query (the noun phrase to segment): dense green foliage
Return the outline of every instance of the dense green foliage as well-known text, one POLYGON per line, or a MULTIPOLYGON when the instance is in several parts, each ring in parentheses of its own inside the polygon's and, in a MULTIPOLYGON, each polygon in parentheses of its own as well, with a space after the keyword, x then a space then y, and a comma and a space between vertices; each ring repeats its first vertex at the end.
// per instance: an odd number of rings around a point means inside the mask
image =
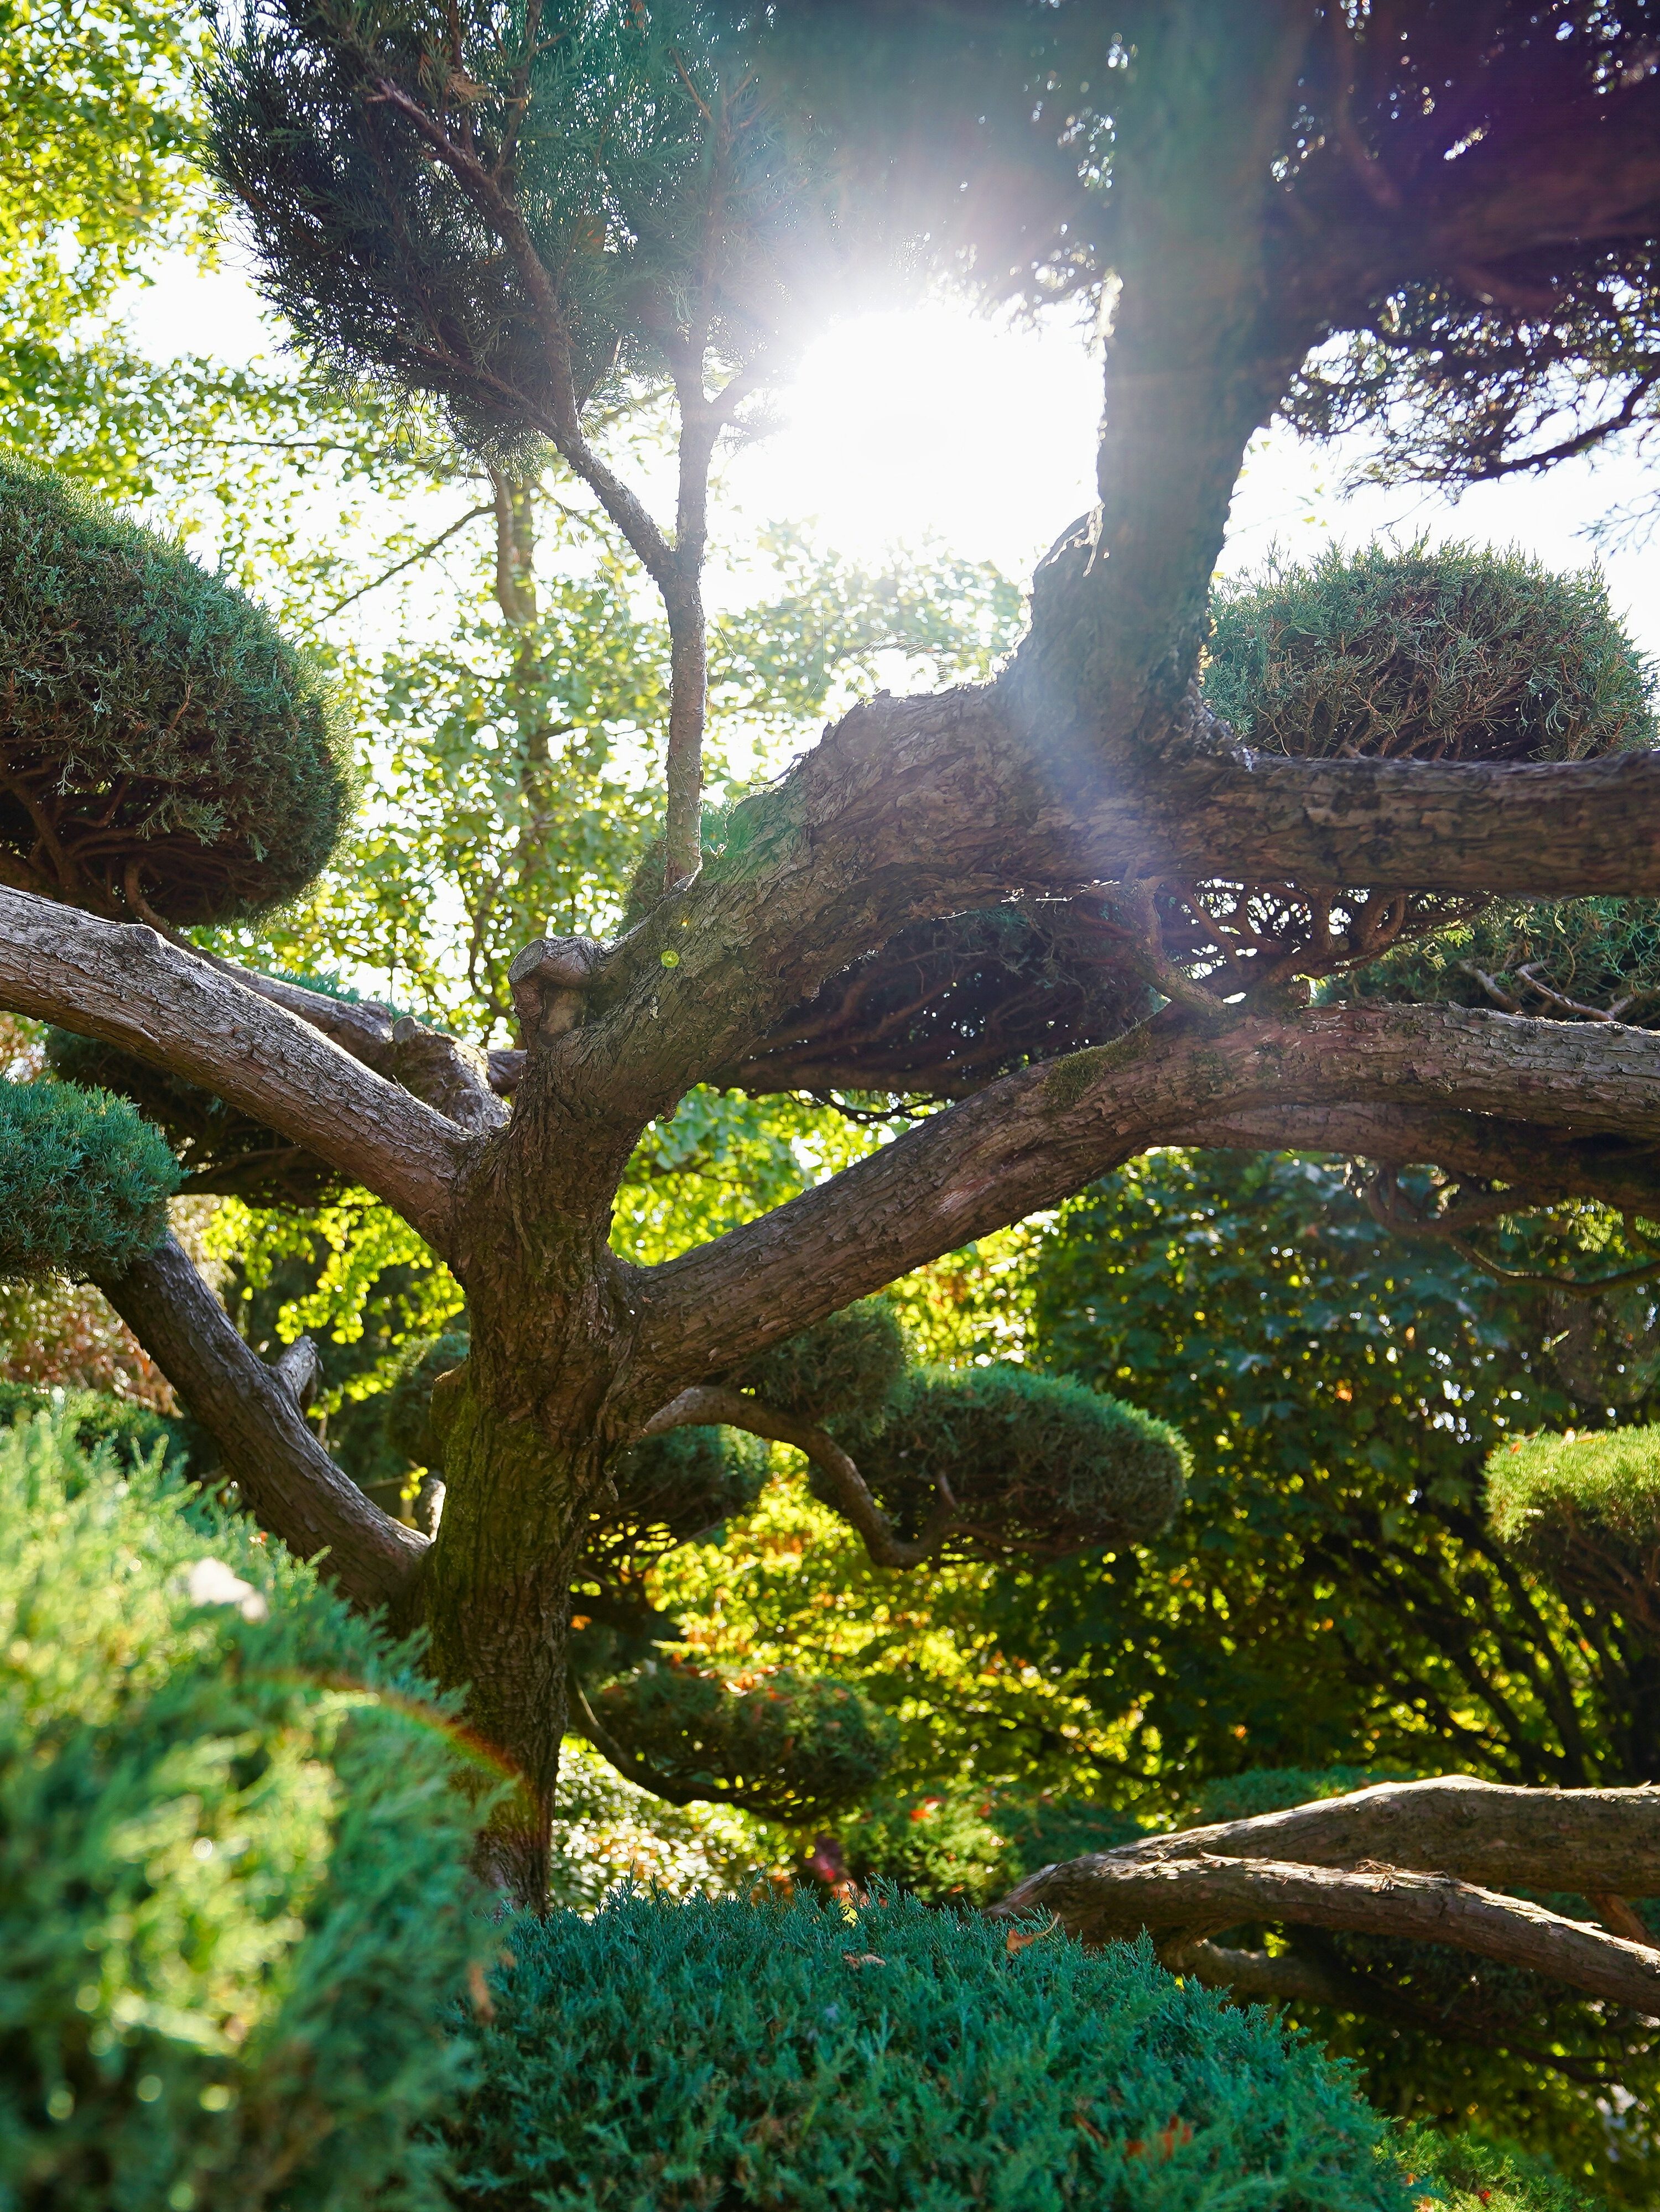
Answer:
POLYGON ((832 1680, 781 1667, 737 1668, 696 1665, 674 1657, 650 1661, 598 1692, 593 1705, 599 1720, 667 1795, 725 1799, 774 1819, 800 1822, 823 1817, 870 1792, 891 1764, 897 1737, 891 1720, 858 1691, 832 1680))
POLYGON ((452 2136, 464 2204, 499 2212, 533 2200, 550 2212, 628 2203, 668 2212, 714 2205, 945 2212, 982 2200, 1018 2212, 1085 2205, 1122 2212, 1220 2212, 1224 2206, 1286 2212, 1407 2212, 1405 2182, 1378 2149, 1382 2130, 1337 2069, 1259 2011, 1242 2012, 1162 1972, 1144 1947, 1095 1954, 899 1899, 848 1908, 833 1902, 678 1904, 623 1895, 588 1921, 567 1913, 514 1926, 507 1942, 514 1962, 492 1976, 495 2017, 484 2035, 483 2080, 459 2111, 452 2136))
POLYGON ((1653 1024, 1660 1000, 1660 905, 1653 901, 1594 897, 1565 901, 1500 902, 1426 939, 1395 948, 1382 958, 1326 988, 1334 996, 1408 1003, 1440 1002, 1535 1014, 1565 1020, 1609 1014, 1633 1026, 1653 1024))
POLYGON ((24 1278, 117 1271, 155 1246, 167 1231, 166 1202, 180 1182, 178 1164, 161 1137, 125 1099, 49 1079, 28 1084, 0 1082, 0 1275, 24 1278))
POLYGON ((1152 1536, 1168 1522, 1184 1496, 1186 1453, 1180 1437, 1168 1424, 1084 1386, 1000 1364, 956 1371, 938 1368, 909 1372, 895 1389, 876 1424, 844 1424, 844 1431, 873 1494, 908 1535, 918 1533, 938 1503, 939 1478, 946 1481, 961 1517, 950 1539, 953 1549, 994 1557, 1016 1551, 1052 1557, 1130 1544, 1152 1536))
POLYGON ((19 462, 0 459, 0 651, 11 670, 0 735, 9 787, 0 810, 0 842, 52 891, 109 911, 153 910, 176 922, 225 920, 259 913, 293 896, 329 860, 351 804, 350 778, 321 685, 261 610, 172 545, 102 507, 67 484, 19 462))
POLYGON ((1617 1613, 1644 1640, 1660 1650, 1660 1588, 1657 1587, 1656 1561, 1660 1553, 1660 1427, 1529 1437, 1501 1448, 1487 1463, 1487 1507, 1493 1532, 1516 1558, 1541 1571, 1567 1593, 1617 1613))
MULTIPOLYGON (((674 360, 671 331, 690 291, 707 287, 714 319, 707 341, 726 359, 741 362, 788 319, 794 287, 824 270, 834 233, 814 216, 809 176, 763 103, 749 56, 715 33, 712 10, 684 3, 646 9, 608 0, 548 11, 537 33, 509 31, 496 10, 469 4, 441 27, 447 59, 440 101, 472 108, 469 143, 495 143, 504 102, 514 135, 512 167, 526 232, 550 276, 569 349, 573 396, 577 404, 674 360)), ((467 195, 457 194, 408 132, 371 129, 359 99, 386 69, 421 75, 432 30, 418 9, 399 20, 334 0, 296 25, 278 10, 248 7, 210 88, 216 168, 252 212, 254 240, 273 299, 306 340, 345 369, 444 398, 467 439, 488 447, 520 449, 540 406, 545 434, 559 406, 548 394, 547 314, 467 195), (441 349, 430 340, 435 315, 447 331, 441 349)))
POLYGON ((0 2198, 16 2207, 106 2206, 112 2212, 334 2208, 431 2202, 421 2179, 433 2160, 410 2139, 465 2070, 465 2051, 440 2033, 440 2014, 488 1939, 464 1864, 472 1824, 444 1705, 380 1630, 352 1617, 310 1570, 153 1470, 82 1455, 62 1431, 39 1421, 0 1433, 0 2198))
POLYGON ((1656 742, 1647 666, 1611 612, 1599 571, 1560 576, 1521 553, 1499 554, 1470 545, 1419 545, 1398 552, 1377 544, 1353 555, 1334 546, 1308 568, 1271 567, 1263 577, 1218 592, 1204 689, 1211 703, 1254 748, 1301 757, 1372 757, 1505 761, 1581 758, 1656 742))
POLYGON ((88 1455, 106 1447, 121 1467, 139 1460, 148 1464, 157 1458, 174 1474, 190 1474, 190 1424, 98 1390, 56 1391, 0 1381, 0 1424, 8 1428, 26 1426, 42 1415, 52 1419, 77 1450, 88 1455))
POLYGON ((793 1417, 812 1423, 879 1421, 905 1369, 906 1353, 903 1331, 890 1304, 881 1297, 871 1297, 834 1313, 812 1327, 778 1343, 733 1372, 728 1380, 793 1417))
POLYGON ((862 1886, 876 1881, 900 1887, 933 1904, 988 1905, 1041 1866, 1115 1847, 1140 1834, 1140 1824, 1125 1815, 1087 1805, 957 1787, 938 1793, 879 1795, 865 1806, 837 1839, 846 1875, 862 1886))

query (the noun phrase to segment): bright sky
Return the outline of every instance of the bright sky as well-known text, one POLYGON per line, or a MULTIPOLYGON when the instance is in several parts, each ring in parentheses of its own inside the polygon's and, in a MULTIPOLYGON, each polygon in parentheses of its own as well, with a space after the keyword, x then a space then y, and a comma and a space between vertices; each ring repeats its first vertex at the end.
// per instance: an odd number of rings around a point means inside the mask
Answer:
MULTIPOLYGON (((726 487, 751 520, 815 522, 822 542, 854 556, 931 535, 958 556, 990 559, 1023 580, 1043 550, 1091 499, 1093 428, 1099 403, 1099 366, 1075 325, 1058 321, 1037 331, 1000 329, 950 303, 852 319, 813 344, 784 404, 785 427, 728 463, 726 487)), ((1537 482, 1520 479, 1471 491, 1458 506, 1422 490, 1337 495, 1343 456, 1275 437, 1252 455, 1236 499, 1224 568, 1250 567, 1274 545, 1302 557, 1335 538, 1349 542, 1389 532, 1523 546, 1556 567, 1581 567, 1595 556, 1584 527, 1639 493, 1645 473, 1660 495, 1660 467, 1642 471, 1628 459, 1566 465, 1537 482)), ((256 295, 233 265, 209 276, 177 262, 132 307, 140 342, 158 356, 198 350, 238 362, 272 346, 256 295)), ((1660 654, 1660 530, 1648 545, 1603 551, 1614 605, 1646 649, 1660 654)))

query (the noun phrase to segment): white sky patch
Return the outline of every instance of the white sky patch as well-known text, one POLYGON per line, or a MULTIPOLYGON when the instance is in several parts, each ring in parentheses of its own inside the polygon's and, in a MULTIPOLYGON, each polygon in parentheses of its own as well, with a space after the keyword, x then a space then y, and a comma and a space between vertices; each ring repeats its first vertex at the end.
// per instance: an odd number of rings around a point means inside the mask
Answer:
MULTIPOLYGON (((938 301, 840 320, 806 349, 795 382, 778 397, 779 429, 725 460, 714 535, 738 552, 749 530, 765 522, 809 521, 824 546, 870 560, 894 544, 933 541, 964 557, 992 560, 1018 580, 1093 496, 1093 431, 1101 398, 1098 354, 1072 313, 1034 328, 999 325, 957 303, 938 301)), ((1274 431, 1255 443, 1237 493, 1221 569, 1227 574, 1258 564, 1272 547, 1301 560, 1333 541, 1356 544, 1378 534, 1519 546, 1559 568, 1602 559, 1615 609, 1646 651, 1660 653, 1660 531, 1645 544, 1597 549, 1584 533, 1603 514, 1639 500, 1651 483, 1660 503, 1660 468, 1623 453, 1565 464, 1542 476, 1472 489, 1457 503, 1420 486, 1340 495, 1337 487, 1355 448, 1307 447, 1274 431)), ((181 255, 164 263, 155 283, 129 295, 128 318, 140 344, 160 359, 198 350, 234 363, 280 353, 280 341, 231 241, 218 270, 204 272, 181 255)), ((672 487, 654 470, 653 502, 666 514, 672 487)))

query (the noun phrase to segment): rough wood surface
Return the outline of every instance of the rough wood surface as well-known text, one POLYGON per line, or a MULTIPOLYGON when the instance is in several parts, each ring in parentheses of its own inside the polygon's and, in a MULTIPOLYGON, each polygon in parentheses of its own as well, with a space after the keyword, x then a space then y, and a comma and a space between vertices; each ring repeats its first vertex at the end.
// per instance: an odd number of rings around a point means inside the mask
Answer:
POLYGON ((303 1559, 329 1553, 322 1570, 351 1601, 367 1607, 405 1607, 429 1540, 390 1519, 335 1464, 304 1419, 297 1386, 308 1363, 302 1359, 267 1367, 246 1345, 181 1246, 170 1236, 155 1253, 99 1285, 216 1442, 245 1502, 258 1522, 303 1559))
POLYGON ((1660 1142, 1660 1036, 1614 1024, 1567 1024, 1452 1007, 1316 1006, 1279 1021, 1249 1016, 1217 1035, 1163 1016, 1119 1042, 1002 1079, 787 1205, 639 1278, 639 1340, 634 1376, 643 1393, 714 1373, 929 1260, 1056 1200, 1173 1132, 1239 1111, 1340 1101, 1513 1115, 1521 1100, 1538 1127, 1660 1142))
POLYGON ((991 1910, 999 1917, 1042 1903, 1073 1933, 1092 1943, 1128 1939, 1142 1930, 1170 1936, 1169 1963, 1180 1966, 1186 1945, 1241 1923, 1257 1921, 1316 1926, 1450 1945, 1503 1964, 1530 1971, 1651 2017, 1660 2018, 1660 1951, 1612 1935, 1598 1927, 1444 1875, 1373 1864, 1346 1870, 1265 1858, 1200 1855, 1136 1863, 1100 1854, 1092 1863, 1089 1881, 1064 1890, 1057 1884, 1028 1899, 1025 1884, 991 1910))
POLYGON ((465 1138, 453 1123, 397 1085, 384 1079, 302 1018, 172 944, 148 927, 108 922, 44 898, 0 887, 0 1006, 119 1046, 228 1100, 384 1198, 441 1251, 447 1246, 454 1182, 465 1155, 465 1138))

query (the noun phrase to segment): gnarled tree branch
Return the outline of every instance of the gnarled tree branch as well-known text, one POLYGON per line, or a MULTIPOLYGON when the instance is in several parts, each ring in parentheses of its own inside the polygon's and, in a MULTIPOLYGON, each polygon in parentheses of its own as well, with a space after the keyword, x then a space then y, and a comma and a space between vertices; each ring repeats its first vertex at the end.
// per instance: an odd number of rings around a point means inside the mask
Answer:
POLYGON ((1133 1937, 1144 1928, 1158 1939, 1167 1963, 1181 1971, 1191 1946, 1232 1925, 1254 1920, 1309 1925, 1451 1945, 1494 1961, 1538 1973, 1646 2016, 1660 2018, 1660 1950, 1608 1934, 1602 1929, 1442 1875, 1372 1864, 1348 1871, 1265 1858, 1242 1859, 1204 1854, 1143 1863, 1117 1861, 1111 1853, 1076 1863, 1091 1869, 1087 1888, 1064 1889, 1056 1868, 1041 1896, 1029 1896, 1039 1876, 990 1909, 1000 1917, 1041 1903, 1055 1912, 1069 1932, 1094 1943, 1133 1937))
POLYGON ((330 1458, 303 1417, 304 1382, 310 1365, 295 1346, 269 1367, 246 1344, 182 1248, 169 1236, 155 1253, 99 1283, 105 1295, 219 1446, 227 1469, 256 1520, 303 1559, 328 1553, 322 1570, 354 1605, 398 1608, 407 1602, 429 1540, 393 1521, 370 1501, 330 1458))
POLYGON ((806 1455, 821 1472, 842 1516, 859 1531, 873 1563, 884 1567, 912 1568, 933 1558, 956 1517, 955 1504, 941 1484, 941 1498, 921 1536, 914 1541, 898 1537, 871 1492, 852 1457, 823 1429, 773 1408, 740 1391, 724 1386, 696 1386, 683 1392, 646 1422, 640 1434, 648 1436, 685 1425, 724 1425, 769 1440, 786 1443, 806 1455))
POLYGON ((110 923, 30 894, 0 889, 0 1004, 111 1042, 223 1097, 316 1154, 385 1199, 441 1252, 448 1243, 453 1190, 467 1146, 462 1130, 398 1085, 383 1079, 302 1018, 232 980, 143 926, 110 923))
POLYGON ((637 1279, 642 1306, 633 1383, 642 1393, 714 1373, 946 1251, 1052 1202, 1198 1119, 1293 1104, 1368 1102, 1509 1115, 1525 1097, 1535 1124, 1577 1137, 1608 1133, 1660 1139, 1660 1037, 1619 1026, 1550 1023, 1457 1008, 1340 1006, 1312 1008, 1278 1021, 1250 1015, 1223 1031, 1196 1034, 1170 1011, 1113 1043, 1010 1077, 914 1127, 875 1154, 781 1208, 637 1279))

